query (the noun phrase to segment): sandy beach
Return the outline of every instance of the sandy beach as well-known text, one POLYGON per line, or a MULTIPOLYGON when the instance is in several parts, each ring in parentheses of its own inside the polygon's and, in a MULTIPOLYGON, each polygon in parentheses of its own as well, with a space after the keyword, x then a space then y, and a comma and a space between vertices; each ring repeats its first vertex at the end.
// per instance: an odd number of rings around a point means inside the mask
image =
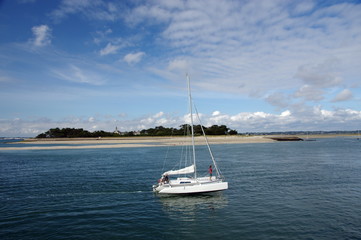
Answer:
MULTIPOLYGON (((177 146, 190 144, 189 138, 175 136, 177 137, 130 137, 108 138, 65 138, 39 139, 31 138, 20 142, 12 143, 15 147, 0 148, 0 150, 30 150, 73 149, 94 149, 117 148, 145 147, 166 146, 177 146), (29 146, 22 146, 23 147, 15 146, 18 144, 29 144, 29 146), (38 145, 36 146, 30 146, 31 145, 38 145)), ((231 144, 254 143, 265 143, 278 142, 269 138, 275 136, 237 136, 207 136, 209 144, 231 144)), ((352 135, 301 135, 293 137, 299 137, 303 139, 346 137, 357 137, 352 135)), ((195 137, 195 145, 205 145, 206 143, 204 137, 195 137)))
MULTIPOLYGON (((14 147, 1 148, 0 150, 35 150, 66 149, 71 149, 114 148, 146 147, 165 146, 176 146, 190 144, 189 139, 184 137, 122 137, 120 138, 86 138, 66 139, 62 138, 56 139, 27 139, 21 142, 13 143, 14 147), (19 147, 15 144, 30 144, 27 146, 19 147), (35 144, 38 146, 29 146, 35 144), (57 146, 50 146, 55 145, 57 146)), ((226 144, 249 143, 257 143, 274 142, 274 140, 260 136, 209 136, 208 140, 210 144, 226 144)), ((206 143, 203 137, 195 137, 195 144, 200 145, 205 145, 206 143)))

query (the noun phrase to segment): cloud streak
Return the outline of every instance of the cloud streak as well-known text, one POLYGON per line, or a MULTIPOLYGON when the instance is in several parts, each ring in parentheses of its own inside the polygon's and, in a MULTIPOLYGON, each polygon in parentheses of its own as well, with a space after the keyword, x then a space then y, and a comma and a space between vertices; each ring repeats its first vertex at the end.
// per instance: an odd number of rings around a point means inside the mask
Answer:
POLYGON ((60 79, 65 80, 70 82, 87 84, 92 85, 103 85, 105 81, 103 77, 100 76, 96 73, 92 72, 92 70, 86 69, 87 70, 82 69, 75 65, 71 64, 67 67, 62 69, 53 69, 52 72, 54 76, 60 79))
MULTIPOLYGON (((336 72, 333 66, 340 65, 347 60, 347 53, 350 48, 359 49, 360 45, 356 42, 354 33, 358 28, 358 22, 354 15, 360 15, 355 11, 361 7, 344 4, 335 5, 321 9, 316 9, 312 1, 296 3, 285 1, 261 1, 256 3, 252 1, 182 1, 172 7, 162 3, 142 5, 131 12, 128 21, 133 20, 132 24, 139 24, 154 18, 156 23, 163 22, 165 26, 160 34, 170 45, 180 50, 179 54, 185 52, 193 56, 189 60, 194 72, 198 73, 203 82, 202 86, 211 90, 221 90, 235 94, 247 94, 251 96, 260 96, 266 94, 269 89, 282 91, 286 87, 296 87, 306 95, 304 86, 310 86, 318 89, 313 94, 319 94, 329 87, 339 86, 344 83, 341 72, 336 72), (348 46, 343 45, 340 36, 345 39, 350 39, 348 46), (336 56, 337 62, 332 62, 328 56, 336 56), (336 12, 343 17, 330 17, 336 12), (314 12, 306 18, 303 14, 314 12), (345 31, 345 25, 353 31, 345 31), (222 86, 214 83, 222 81, 222 86), (349 10, 352 15, 346 15, 349 10), (303 85, 298 82, 301 78, 303 85)), ((310 92, 306 100, 321 100, 310 92)))
POLYGON ((34 36, 33 42, 34 46, 38 47, 42 47, 50 44, 51 42, 51 28, 46 25, 38 25, 40 26, 36 26, 32 27, 32 31, 34 36))
POLYGON ((139 52, 135 53, 130 53, 124 56, 123 60, 126 62, 130 65, 135 64, 141 61, 142 59, 145 55, 145 53, 143 52, 139 52))
POLYGON ((63 0, 57 9, 51 12, 50 16, 57 22, 61 21, 70 15, 80 13, 87 18, 90 19, 113 21, 117 18, 117 7, 112 3, 99 0, 63 0))
POLYGON ((122 46, 116 45, 111 44, 113 43, 108 43, 106 47, 100 50, 100 55, 103 56, 111 54, 116 54, 117 52, 121 47, 122 46))

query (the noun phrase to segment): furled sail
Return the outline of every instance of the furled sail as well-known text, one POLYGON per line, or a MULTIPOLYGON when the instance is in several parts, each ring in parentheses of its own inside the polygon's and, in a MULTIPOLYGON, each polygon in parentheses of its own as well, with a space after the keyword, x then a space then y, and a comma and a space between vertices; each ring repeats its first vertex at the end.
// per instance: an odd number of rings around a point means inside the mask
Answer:
POLYGON ((166 175, 170 176, 168 175, 172 175, 187 174, 194 173, 195 169, 194 165, 193 165, 177 170, 171 170, 163 173, 164 177, 166 175))

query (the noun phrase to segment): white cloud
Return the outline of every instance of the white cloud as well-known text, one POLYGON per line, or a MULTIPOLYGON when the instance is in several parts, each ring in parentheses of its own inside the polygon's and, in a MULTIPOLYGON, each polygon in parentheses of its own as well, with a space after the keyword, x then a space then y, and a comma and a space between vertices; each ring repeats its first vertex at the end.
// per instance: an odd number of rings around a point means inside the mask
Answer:
POLYGON ((222 113, 219 111, 214 111, 212 114, 212 116, 218 116, 222 113))
POLYGON ((160 112, 156 114, 152 117, 156 118, 159 118, 163 116, 165 114, 162 112, 160 112))
POLYGON ((112 54, 116 54, 117 52, 121 47, 122 46, 116 45, 111 44, 113 43, 108 43, 106 47, 100 50, 100 55, 102 56, 112 54))
POLYGON ((117 7, 114 3, 107 3, 101 0, 62 0, 62 1, 58 8, 51 13, 51 16, 57 21, 61 21, 69 15, 80 13, 87 18, 91 19, 102 20, 113 21, 118 18, 119 15, 117 7))
POLYGON ((153 126, 151 127, 159 126, 159 122, 163 122, 164 124, 164 119, 161 118, 164 114, 162 111, 151 116, 149 116, 145 118, 139 120, 139 123, 143 126, 153 126))
POLYGON ((317 65, 304 65, 299 67, 297 72, 296 77, 302 80, 304 83, 314 87, 321 87, 319 88, 331 87, 339 85, 342 81, 342 80, 335 71, 335 70, 339 64, 339 60, 331 59, 317 65))
POLYGON ((299 90, 295 92, 294 96, 300 98, 304 98, 305 100, 312 101, 319 101, 325 98, 323 96, 324 93, 325 92, 313 86, 307 85, 303 85, 299 90))
POLYGON ((273 93, 271 94, 265 98, 266 101, 272 105, 278 107, 282 108, 287 107, 289 103, 288 96, 287 96, 283 93, 273 93))
POLYGON ((328 118, 330 118, 334 116, 334 113, 332 111, 324 110, 320 110, 319 112, 321 113, 321 117, 328 118))
POLYGON ((141 61, 143 57, 144 55, 145 57, 145 53, 143 52, 139 52, 135 53, 130 53, 124 56, 123 60, 129 64, 135 64, 141 61))
MULTIPOLYGON (((354 130, 359 129, 359 123, 361 120, 361 111, 346 109, 338 109, 331 111, 317 107, 307 109, 307 112, 295 113, 287 110, 279 114, 274 114, 263 112, 242 112, 234 115, 224 114, 215 110, 211 116, 200 114, 202 120, 202 124, 207 127, 217 124, 223 124, 240 132, 284 131, 297 130, 304 130, 308 131, 317 130, 340 130, 340 126, 345 130, 354 130)), ((52 128, 57 127, 62 128, 69 127, 86 129, 90 131, 98 130, 113 131, 117 125, 121 131, 132 131, 152 128, 157 126, 172 127, 177 127, 189 121, 189 115, 179 116, 160 112, 152 115, 134 119, 126 119, 115 117, 104 116, 92 117, 72 117, 59 121, 55 121, 45 118, 41 118, 32 120, 26 120, 19 118, 10 120, 4 119, 0 119, 0 136, 35 136, 52 128)))
POLYGON ((97 73, 92 70, 88 69, 82 69, 76 65, 70 64, 68 67, 60 69, 54 69, 52 70, 52 74, 56 77, 70 82, 83 83, 93 85, 102 85, 106 82, 105 81, 103 76, 99 76, 97 73))
POLYGON ((308 0, 304 1, 296 2, 296 5, 293 10, 293 13, 297 14, 301 14, 311 11, 314 7, 315 5, 313 1, 311 0, 308 0))
POLYGON ((50 44, 51 42, 51 29, 46 25, 38 25, 40 26, 36 26, 32 27, 32 31, 34 35, 33 44, 37 47, 42 47, 50 44))
POLYGON ((113 31, 112 29, 108 28, 106 30, 102 31, 96 31, 94 35, 95 35, 93 41, 95 42, 93 43, 99 44, 104 41, 104 40, 108 38, 108 37, 113 31))
MULTIPOLYGON (((335 87, 353 80, 344 78, 345 74, 354 68, 344 65, 351 58, 350 52, 358 52, 361 35, 356 33, 358 28, 359 5, 337 3, 329 7, 320 8, 312 1, 293 2, 289 1, 250 1, 246 2, 232 1, 183 1, 180 5, 178 1, 175 7, 169 7, 163 2, 149 2, 136 8, 129 12, 129 16, 134 20, 133 24, 153 24, 161 27, 159 33, 162 38, 161 44, 167 44, 173 51, 173 59, 165 61, 171 63, 157 66, 153 68, 153 72, 158 73, 163 77, 174 77, 170 72, 178 68, 185 68, 191 66, 198 76, 198 85, 207 90, 228 92, 234 94, 246 94, 257 97, 262 97, 277 90, 292 89, 300 89, 296 95, 307 100, 317 101, 325 100, 326 88, 335 87), (158 18, 153 14, 156 10, 163 13, 158 18), (182 57, 187 54, 187 67, 182 57), (336 17, 329 18, 331 11, 336 17), (307 90, 305 85, 310 86, 307 90)), ((294 97, 295 93, 283 96, 289 98, 294 97)), ((278 101, 277 106, 285 105, 278 101)), ((275 104, 274 99, 268 99, 275 104)))
POLYGON ((183 73, 188 71, 189 67, 188 65, 189 65, 187 61, 182 59, 175 59, 171 61, 170 60, 168 67, 168 68, 170 71, 177 70, 181 70, 183 73))
POLYGON ((129 14, 125 16, 125 19, 129 24, 134 25, 138 24, 143 21, 145 20, 149 20, 149 22, 157 22, 157 23, 166 21, 170 19, 172 13, 168 7, 171 7, 168 2, 176 2, 174 1, 161 1, 161 2, 154 4, 141 5, 133 9, 132 10, 129 14))
POLYGON ((348 100, 352 99, 353 95, 351 91, 349 89, 345 89, 338 94, 336 96, 332 101, 335 102, 339 102, 348 100))
POLYGON ((288 110, 285 111, 281 113, 281 117, 287 117, 291 116, 291 112, 288 110))
MULTIPOLYGON (((54 20, 61 21, 69 15, 73 15, 83 21, 103 20, 100 22, 92 22, 88 27, 97 26, 92 32, 96 44, 104 48, 97 52, 103 56, 119 53, 121 48, 131 52, 126 47, 142 49, 147 53, 147 67, 136 73, 147 79, 157 79, 153 75, 148 78, 146 71, 162 76, 162 84, 174 84, 174 79, 185 78, 179 72, 189 70, 195 86, 212 100, 221 95, 239 100, 247 95, 251 97, 250 102, 251 112, 228 115, 226 109, 219 109, 214 116, 204 116, 207 123, 230 123, 234 128, 255 130, 260 129, 294 129, 294 127, 312 126, 326 128, 325 119, 330 123, 341 124, 340 118, 349 119, 352 124, 357 115, 350 110, 333 110, 332 104, 344 109, 349 109, 348 100, 352 101, 353 106, 357 106, 361 71, 358 65, 361 61, 361 36, 360 32, 361 4, 348 1, 335 1, 325 5, 312 1, 254 1, 182 0, 136 1, 132 4, 125 4, 121 1, 111 3, 100 0, 62 0, 56 10, 50 13, 54 20), (270 104, 276 107, 277 114, 267 112, 258 99, 266 100, 270 104), (304 102, 312 104, 317 101, 318 107, 308 106, 304 102), (346 89, 340 92, 335 95, 336 89, 346 89), (98 32, 99 26, 103 26, 103 32, 98 32), (252 98, 257 98, 257 106, 252 98)), ((104 84, 107 70, 111 69, 113 79, 129 79, 122 75, 127 67, 120 69, 118 63, 109 63, 107 58, 96 56, 89 61, 90 54, 65 54, 58 49, 50 53, 38 48, 27 55, 8 55, 10 66, 24 56, 28 59, 42 58, 41 62, 33 61, 46 72, 46 67, 51 68, 53 75, 63 80, 94 85, 104 84)), ((52 34, 50 27, 45 24, 33 28, 34 36, 30 42, 37 46, 45 46, 51 44, 52 34)), ((141 120, 137 119, 133 121, 135 125, 151 127, 158 123, 167 124, 180 123, 180 117, 173 117, 166 114, 159 117, 150 116, 141 120)), ((144 60, 145 52, 132 52, 121 59, 131 65, 144 60)), ((18 80, 20 73, 0 77, 0 82, 8 81, 8 76, 18 80)), ((104 127, 107 123, 94 119, 92 126, 104 127)), ((39 79, 40 73, 30 74, 24 71, 22 75, 31 75, 39 79)), ((124 126, 128 128, 134 126, 132 122, 125 121, 124 126)), ((1 47, 3 58, 6 46, 1 47)), ((130 86, 122 81, 121 86, 130 86)), ((235 109, 234 101, 229 103, 235 109)), ((143 85, 139 80, 136 84, 143 85)), ((166 89, 168 85, 159 88, 166 89)))
MULTIPOLYGON (((86 0, 63 0, 57 9, 51 14, 61 19, 70 14, 79 13, 88 18, 112 21, 125 20, 133 30, 140 26, 145 30, 146 34, 137 34, 138 38, 133 43, 139 44, 143 41, 151 42, 154 46, 170 50, 172 57, 147 55, 151 61, 157 59, 157 64, 152 65, 151 71, 165 78, 174 79, 174 70, 183 71, 193 71, 197 76, 198 86, 211 91, 220 91, 235 94, 247 94, 252 97, 263 98, 278 90, 291 89, 299 93, 285 95, 286 98, 307 96, 306 100, 319 101, 325 99, 325 88, 347 84, 351 80, 345 78, 345 72, 357 76, 359 72, 354 67, 344 64, 350 62, 358 62, 352 53, 357 51, 361 37, 358 31, 359 27, 360 5, 349 3, 335 3, 327 7, 321 7, 310 0, 300 2, 286 1, 212 1, 192 0, 136 2, 133 8, 120 3, 109 3, 99 0, 92 1, 86 0), (319 96, 313 96, 305 93, 305 85, 312 87, 319 96)), ((99 52, 101 56, 117 53, 122 45, 108 38, 108 45, 99 52)), ((145 56, 142 52, 126 54, 122 59, 129 64, 136 64, 145 56)), ((100 44, 107 32, 93 40, 100 44)), ((275 104, 275 99, 267 99, 275 104)), ((285 105, 278 101, 277 106, 285 105)), ((111 31, 114 36, 117 31, 111 31)))

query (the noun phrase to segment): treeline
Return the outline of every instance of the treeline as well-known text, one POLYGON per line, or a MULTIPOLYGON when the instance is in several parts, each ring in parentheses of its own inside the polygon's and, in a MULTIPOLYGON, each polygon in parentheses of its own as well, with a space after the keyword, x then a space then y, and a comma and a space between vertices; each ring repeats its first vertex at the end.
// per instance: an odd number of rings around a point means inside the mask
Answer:
MULTIPOLYGON (((81 128, 77 129, 73 128, 64 128, 60 129, 58 128, 54 128, 50 129, 44 133, 39 134, 36 138, 73 138, 108 137, 131 136, 182 136, 190 132, 190 127, 186 124, 179 127, 181 128, 167 128, 162 126, 158 126, 154 128, 145 129, 138 132, 133 131, 129 132, 121 132, 123 133, 116 132, 112 132, 98 131, 90 132, 81 128)), ((234 135, 238 134, 236 130, 229 129, 226 125, 214 125, 208 128, 203 126, 204 131, 208 135, 234 135)), ((200 125, 194 125, 194 135, 202 135, 202 130, 200 125)))
MULTIPOLYGON (((182 136, 189 132, 190 132, 190 126, 186 124, 182 125, 181 125, 179 129, 173 128, 168 128, 161 126, 140 131, 140 135, 147 136, 182 136)), ((207 127, 209 128, 203 126, 203 129, 206 135, 234 135, 238 134, 236 130, 229 129, 227 126, 223 125, 219 126, 220 125, 214 125, 210 127, 207 127)), ((194 134, 197 135, 203 135, 201 125, 195 125, 194 128, 194 134)))
POLYGON ((77 129, 73 128, 63 128, 61 129, 57 128, 54 128, 50 129, 44 133, 39 134, 36 138, 80 138, 101 137, 115 137, 120 135, 116 133, 102 131, 98 131, 90 132, 81 128, 77 129))

